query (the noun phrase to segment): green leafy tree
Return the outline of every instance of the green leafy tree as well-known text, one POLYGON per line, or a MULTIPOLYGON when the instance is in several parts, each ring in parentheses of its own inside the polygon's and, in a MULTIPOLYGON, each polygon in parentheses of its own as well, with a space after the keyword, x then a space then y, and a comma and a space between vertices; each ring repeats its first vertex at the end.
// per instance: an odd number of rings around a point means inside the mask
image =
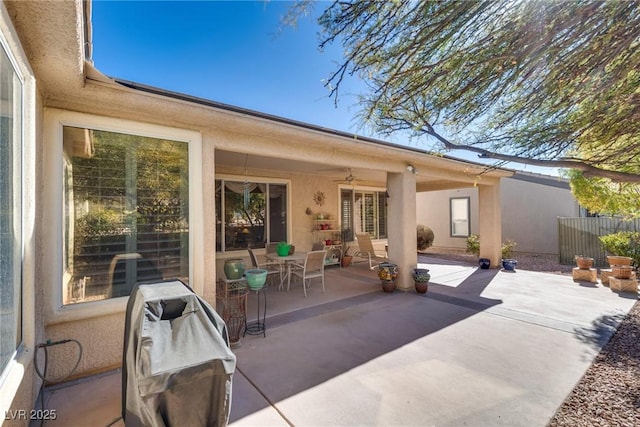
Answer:
POLYGON ((567 174, 571 180, 571 185, 572 193, 582 206, 591 211, 606 215, 616 215, 628 218, 635 218, 640 217, 640 185, 626 182, 613 182, 609 179, 597 177, 587 178, 580 171, 574 170, 570 170, 567 174))
MULTIPOLYGON (((318 18, 322 29, 320 48, 338 42, 344 47, 344 60, 325 83, 337 101, 341 83, 346 75, 356 75, 367 83, 369 90, 361 95, 362 119, 382 134, 405 132, 422 139, 437 151, 464 149, 498 161, 577 169, 587 178, 598 177, 621 182, 640 182, 640 1, 569 1, 547 0, 509 1, 370 1, 333 1, 318 18)), ((309 7, 309 2, 298 2, 288 19, 309 7)))

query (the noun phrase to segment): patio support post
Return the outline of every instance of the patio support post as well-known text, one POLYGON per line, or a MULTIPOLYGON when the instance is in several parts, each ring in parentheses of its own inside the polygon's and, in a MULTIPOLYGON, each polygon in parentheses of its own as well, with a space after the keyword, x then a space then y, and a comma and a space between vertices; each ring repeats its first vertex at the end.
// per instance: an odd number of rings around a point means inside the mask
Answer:
POLYGON ((490 259, 492 268, 501 266, 501 250, 502 232, 501 213, 500 190, 500 182, 498 181, 492 185, 479 185, 479 225, 480 247, 480 257, 490 259))
POLYGON ((206 267, 204 271, 203 284, 203 288, 198 293, 209 303, 216 308, 216 280, 217 276, 216 267, 216 221, 215 214, 216 210, 215 201, 215 142, 207 135, 203 136, 202 155, 202 191, 203 196, 202 211, 202 234, 206 243, 203 248, 202 261, 206 267))
POLYGON ((412 270, 417 264, 417 253, 416 244, 417 238, 416 223, 416 178, 414 172, 405 171, 401 173, 387 173, 387 191, 389 195, 387 207, 388 251, 389 261, 397 265, 399 273, 396 286, 399 290, 406 291, 413 288, 412 270))

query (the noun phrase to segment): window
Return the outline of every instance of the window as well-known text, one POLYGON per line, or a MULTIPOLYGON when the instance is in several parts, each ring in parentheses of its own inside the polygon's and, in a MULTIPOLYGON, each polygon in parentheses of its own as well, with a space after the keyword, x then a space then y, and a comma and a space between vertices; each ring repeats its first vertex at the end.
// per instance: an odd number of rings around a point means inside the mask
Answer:
POLYGON ((263 248, 267 242, 287 241, 287 226, 288 222, 287 205, 287 185, 282 183, 236 180, 216 180, 216 218, 217 234, 216 251, 221 252, 240 250, 251 248, 263 248))
POLYGON ((470 234, 470 210, 469 197, 464 197, 462 198, 450 198, 451 237, 468 237, 470 234))
POLYGON ((23 84, 3 46, 0 44, 0 377, 15 353, 22 340, 22 249, 23 245, 22 228, 22 94, 23 84))
POLYGON ((64 252, 63 303, 68 304, 98 300, 129 295, 136 282, 176 278, 188 282, 189 278, 189 192, 188 143, 84 128, 63 126, 64 170, 64 230, 65 242, 64 252))
POLYGON ((341 219, 342 229, 347 232, 345 237, 353 236, 353 233, 361 233, 365 232, 375 239, 387 238, 387 226, 386 222, 387 218, 386 193, 375 191, 363 191, 347 189, 341 189, 341 219))

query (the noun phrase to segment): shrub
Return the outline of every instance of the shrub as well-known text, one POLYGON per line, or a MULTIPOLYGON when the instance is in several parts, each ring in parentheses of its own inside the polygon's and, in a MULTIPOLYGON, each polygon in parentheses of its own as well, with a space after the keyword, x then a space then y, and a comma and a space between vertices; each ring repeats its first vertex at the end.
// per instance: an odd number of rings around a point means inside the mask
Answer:
POLYGON ((417 250, 421 251, 425 250, 433 245, 434 239, 434 234, 432 230, 428 227, 424 225, 417 225, 417 250))
POLYGON ((633 262, 636 267, 640 266, 640 232, 623 231, 599 237, 600 240, 605 250, 612 255, 629 257, 633 259, 633 262))
POLYGON ((473 234, 467 238, 466 243, 466 252, 472 254, 479 255, 480 249, 479 235, 473 234))
MULTIPOLYGON (((472 254, 479 255, 480 251, 480 243, 478 235, 472 234, 467 238, 466 243, 466 252, 472 254)), ((511 258, 513 253, 513 249, 517 244, 516 242, 510 239, 508 239, 502 243, 501 252, 502 258, 505 259, 511 258)))
POLYGON ((508 259, 512 257, 513 248, 518 244, 515 241, 508 239, 502 244, 501 250, 502 258, 504 259, 508 259))

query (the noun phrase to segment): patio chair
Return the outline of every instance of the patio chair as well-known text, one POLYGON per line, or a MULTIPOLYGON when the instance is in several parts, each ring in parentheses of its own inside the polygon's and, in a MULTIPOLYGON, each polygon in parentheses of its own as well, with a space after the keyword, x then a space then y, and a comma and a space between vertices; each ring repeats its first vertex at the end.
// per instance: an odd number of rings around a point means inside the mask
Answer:
POLYGON ((356 233, 356 238, 358 245, 358 249, 353 255, 369 262, 369 269, 373 270, 375 266, 387 260, 388 259, 384 256, 377 255, 374 249, 371 239, 370 235, 366 233, 356 233))
POLYGON ((277 253, 277 249, 278 243, 266 243, 265 247, 267 255, 268 254, 273 254, 277 253))
POLYGON ((287 291, 289 291, 291 282, 291 276, 293 275, 301 278, 305 297, 307 297, 307 288, 311 283, 311 279, 316 278, 320 278, 321 280, 323 292, 325 292, 324 277, 325 258, 326 253, 323 249, 318 251, 312 251, 307 253, 303 264, 294 263, 290 264, 290 273, 288 277, 287 291), (307 284, 307 279, 309 283, 307 284))
POLYGON ((252 249, 249 248, 248 251, 251 262, 253 268, 267 270, 267 279, 274 277, 277 273, 279 282, 280 284, 282 280, 282 267, 280 263, 274 262, 266 262, 261 264, 259 263, 255 254, 252 249))

